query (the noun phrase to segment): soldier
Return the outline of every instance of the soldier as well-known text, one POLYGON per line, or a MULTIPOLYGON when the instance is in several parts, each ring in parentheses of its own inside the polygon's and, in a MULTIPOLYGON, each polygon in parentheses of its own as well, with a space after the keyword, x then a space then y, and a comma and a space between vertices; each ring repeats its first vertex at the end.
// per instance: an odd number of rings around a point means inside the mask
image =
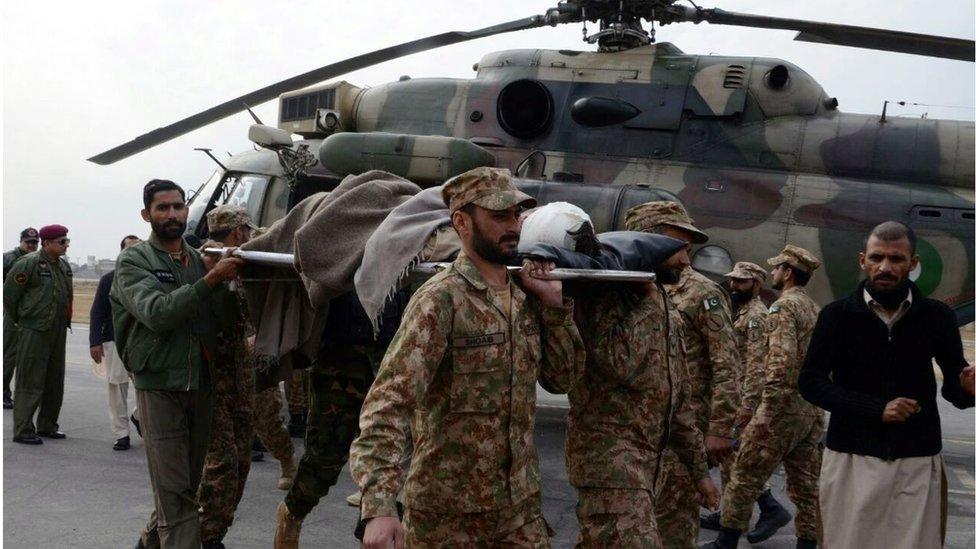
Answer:
MULTIPOLYGON (((245 304, 239 290, 214 296, 218 318, 217 348, 212 357, 213 388, 213 414, 210 440, 198 493, 201 511, 201 539, 204 548, 221 548, 223 539, 232 523, 250 469, 251 447, 254 435, 253 421, 254 372, 247 340, 250 330, 245 304)), ((251 231, 254 227, 246 210, 241 206, 226 204, 215 208, 206 215, 210 240, 201 247, 237 247, 249 240, 251 231)), ((204 263, 208 271, 213 261, 212 257, 204 256, 204 263)))
MULTIPOLYGON (((3 409, 13 409, 13 404, 10 386, 15 369, 16 353, 16 327, 13 322, 10 315, 4 315, 3 326, 3 409)), ((15 261, 24 255, 37 250, 39 239, 37 230, 29 227, 20 232, 20 243, 18 247, 3 254, 3 280, 6 281, 7 275, 15 261)))
POLYGON ((209 441, 212 405, 212 373, 207 361, 216 354, 216 316, 228 314, 215 309, 215 297, 224 302, 221 294, 229 293, 223 282, 235 279, 242 260, 228 257, 222 258, 206 273, 201 256, 182 239, 188 214, 183 189, 169 180, 152 180, 144 188, 142 218, 153 227, 149 239, 124 250, 119 256, 110 296, 116 346, 126 366, 133 375, 155 506, 136 548, 188 548, 201 546, 197 492, 209 441))
MULTIPOLYGON (((687 368, 690 378, 690 398, 698 427, 705 436, 705 446, 711 465, 719 465, 732 457, 732 441, 735 419, 739 404, 740 364, 726 295, 718 285, 695 271, 690 265, 683 268, 679 281, 664 286, 683 321, 687 368)), ((672 451, 667 450, 663 461, 661 491, 657 494, 656 509, 659 530, 665 547, 696 547, 699 526, 699 504, 695 494, 694 481, 672 451)), ((694 226, 685 209, 677 202, 657 201, 633 207, 627 212, 625 222, 627 229, 663 234, 690 243, 702 244, 708 240, 707 235, 694 226)))
POLYGON ((16 385, 17 400, 14 405, 13 441, 37 446, 43 442, 38 436, 54 439, 63 439, 67 436, 58 429, 58 418, 62 404, 64 387, 66 331, 70 328, 73 293, 71 268, 64 256, 69 246, 68 229, 60 225, 47 225, 40 230, 41 249, 23 256, 13 264, 4 283, 4 312, 16 328, 16 385), (37 431, 32 420, 37 411, 37 431))
POLYGON ((540 279, 553 265, 525 262, 516 285, 504 265, 516 257, 519 236, 518 215, 521 208, 535 201, 515 188, 507 169, 477 168, 449 180, 442 191, 463 250, 449 268, 429 279, 414 295, 364 404, 360 422, 362 433, 352 444, 351 471, 362 492, 360 532, 366 549, 386 548, 395 540, 397 546, 499 546, 548 547, 550 532, 541 513, 541 480, 534 443, 535 381, 555 391, 564 393, 578 377, 585 359, 581 341, 572 317, 572 302, 563 301, 561 282, 540 279), (409 429, 414 433, 414 454, 404 488, 406 507, 401 524, 396 498, 404 479, 401 462, 409 429))
MULTIPOLYGON (((733 326, 737 340, 739 355, 743 362, 741 390, 741 403, 736 422, 736 431, 740 432, 749 423, 759 402, 765 379, 764 364, 766 352, 765 324, 768 310, 759 297, 768 273, 760 266, 750 262, 738 262, 730 273, 724 275, 729 278, 733 308, 733 326)), ((761 513, 759 519, 747 537, 753 543, 767 539, 792 519, 792 515, 776 501, 768 485, 757 500, 761 513)), ((720 530, 720 513, 716 512, 702 517, 701 527, 713 530, 720 530)), ((720 466, 723 490, 729 483, 733 460, 727 460, 720 466)))
MULTIPOLYGON (((670 447, 690 476, 704 505, 715 508, 721 496, 709 476, 703 441, 689 398, 689 386, 680 337, 682 321, 659 282, 616 287, 578 303, 578 323, 586 351, 586 366, 582 382, 575 384, 569 394, 571 406, 567 425, 566 460, 569 479, 578 492, 579 548, 637 547, 663 548, 656 524, 654 494, 665 447, 670 447)), ((690 262, 684 242, 661 236, 678 250, 657 269, 658 280, 676 279, 690 262)))
MULTIPOLYGON (((278 507, 274 548, 298 548, 302 522, 336 482, 349 457, 350 446, 357 433, 360 411, 381 359, 397 325, 396 318, 386 322, 375 340, 372 327, 354 291, 331 300, 317 360, 308 373, 310 401, 304 451, 293 482, 284 500, 278 507)), ((391 307, 399 306, 399 301, 393 299, 391 307)))
POLYGON ((777 466, 782 463, 786 471, 789 497, 797 506, 796 527, 798 549, 816 547, 819 536, 820 523, 817 486, 821 461, 820 442, 824 428, 822 411, 800 397, 797 381, 818 314, 819 308, 803 289, 821 262, 807 250, 788 244, 777 257, 770 259, 774 289, 781 290, 781 297, 770 307, 767 322, 768 346, 764 368, 765 380, 759 404, 753 417, 744 432, 729 484, 723 494, 721 526, 718 539, 705 547, 714 548, 735 548, 743 530, 748 527, 754 501, 777 466))

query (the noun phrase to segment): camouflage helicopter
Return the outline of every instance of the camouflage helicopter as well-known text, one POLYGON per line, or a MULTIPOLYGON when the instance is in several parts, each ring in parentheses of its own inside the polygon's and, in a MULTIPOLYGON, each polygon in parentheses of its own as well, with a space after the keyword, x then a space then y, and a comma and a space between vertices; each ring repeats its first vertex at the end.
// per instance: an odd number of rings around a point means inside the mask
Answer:
POLYGON ((893 218, 914 227, 919 236, 920 266, 911 276, 924 292, 954 307, 959 325, 974 321, 974 122, 842 113, 836 101, 803 69, 780 59, 686 54, 670 43, 655 43, 655 26, 689 22, 799 31, 796 40, 973 61, 974 41, 904 32, 763 16, 677 5, 671 0, 564 0, 546 13, 469 32, 446 32, 343 60, 248 93, 88 159, 107 165, 265 101, 279 98, 278 127, 265 126, 256 118, 248 137, 261 148, 218 161, 221 167, 193 196, 188 232, 205 237, 204 213, 221 202, 243 203, 263 226, 272 223, 307 195, 332 189, 344 176, 379 168, 431 186, 473 167, 485 165, 508 167, 518 176, 520 186, 544 203, 559 200, 576 203, 591 215, 598 231, 620 229, 627 208, 652 199, 680 200, 712 239, 694 251, 693 266, 717 278, 739 260, 761 261, 789 242, 808 248, 823 259, 825 276, 813 277, 810 293, 821 304, 851 291, 860 277, 854 258, 866 231, 877 222, 893 218), (409 78, 366 89, 341 81, 320 84, 343 74, 403 56, 474 39, 550 25, 598 23, 598 31, 583 37, 596 51, 514 50, 488 53, 475 66, 474 79, 409 78))

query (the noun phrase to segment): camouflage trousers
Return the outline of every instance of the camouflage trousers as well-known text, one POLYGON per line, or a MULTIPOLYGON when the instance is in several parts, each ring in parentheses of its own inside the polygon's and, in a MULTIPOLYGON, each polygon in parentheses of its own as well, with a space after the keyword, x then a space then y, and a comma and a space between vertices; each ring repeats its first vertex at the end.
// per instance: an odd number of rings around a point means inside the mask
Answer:
POLYGON ((730 482, 723 494, 721 524, 726 527, 742 530, 748 529, 754 502, 764 489, 765 484, 781 462, 786 474, 788 495, 797 508, 795 523, 797 537, 812 540, 820 540, 821 523, 818 498, 818 485, 822 454, 821 439, 823 432, 823 417, 788 416, 774 419, 770 426, 771 437, 760 441, 752 429, 747 428, 743 435, 741 446, 737 454, 730 482))
POLYGON ((206 457, 198 494, 201 510, 201 537, 202 541, 222 539, 233 522, 234 514, 242 495, 251 464, 250 460, 254 431, 252 420, 254 391, 253 372, 247 363, 228 364, 223 360, 214 360, 214 382, 213 413, 209 446, 206 457))
POLYGON ((309 405, 309 369, 297 369, 293 371, 291 378, 285 381, 285 395, 288 405, 289 414, 303 414, 307 412, 309 405))
POLYGON ((695 484, 687 467, 679 461, 675 453, 667 449, 662 456, 661 472, 658 476, 654 505, 659 535, 663 546, 672 549, 697 548, 697 541, 699 530, 699 504, 695 484))
POLYGON ((253 416, 253 423, 255 432, 263 444, 279 462, 283 462, 294 456, 294 446, 281 415, 282 403, 280 388, 276 385, 263 391, 256 393, 254 397, 253 416))
POLYGON ((537 496, 513 507, 477 513, 450 514, 407 508, 404 515, 405 546, 409 548, 446 547, 508 547, 549 549, 552 532, 541 513, 541 499, 537 496))
POLYGON ((633 548, 660 549, 664 547, 658 532, 654 509, 655 503, 652 495, 648 490, 630 489, 578 488, 578 502, 576 511, 580 530, 577 546, 580 549, 601 549, 614 547, 633 548))
POLYGON ((285 503, 291 514, 300 519, 304 518, 330 490, 348 460, 351 443, 357 435, 359 415, 365 397, 374 379, 375 366, 379 358, 371 350, 360 346, 335 346, 320 353, 319 362, 309 371, 310 402, 305 439, 305 451, 299 463, 297 473, 292 486, 285 498, 285 503))

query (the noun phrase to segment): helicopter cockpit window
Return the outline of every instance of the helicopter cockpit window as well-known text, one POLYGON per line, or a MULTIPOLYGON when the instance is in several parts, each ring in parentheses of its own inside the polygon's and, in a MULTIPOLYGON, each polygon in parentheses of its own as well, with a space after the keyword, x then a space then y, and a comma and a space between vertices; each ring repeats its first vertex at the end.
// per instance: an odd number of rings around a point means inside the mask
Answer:
POLYGON ((733 264, 732 258, 727 250, 717 245, 706 245, 698 250, 694 255, 692 262, 692 267, 697 271, 705 275, 714 281, 719 282, 724 281, 724 275, 732 270, 733 264))

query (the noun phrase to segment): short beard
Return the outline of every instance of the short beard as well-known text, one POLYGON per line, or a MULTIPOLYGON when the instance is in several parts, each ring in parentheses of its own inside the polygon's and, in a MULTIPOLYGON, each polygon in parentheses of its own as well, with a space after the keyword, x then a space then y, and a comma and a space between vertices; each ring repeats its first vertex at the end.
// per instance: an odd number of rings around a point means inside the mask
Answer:
POLYGON ((669 285, 675 284, 680 281, 680 279, 683 269, 666 268, 662 267, 656 271, 656 280, 662 284, 669 285))
POLYGON ((158 224, 154 222, 151 223, 152 232, 163 241, 171 241, 179 239, 183 234, 186 227, 186 223, 177 221, 166 221, 166 222, 158 224))
POLYGON ((482 259, 491 263, 503 265, 508 265, 514 262, 518 258, 517 244, 518 240, 516 236, 516 246, 510 251, 506 251, 502 250, 499 244, 491 242, 482 234, 476 223, 472 225, 472 230, 472 246, 474 250, 482 259))
POLYGON ((773 289, 778 291, 782 291, 784 287, 784 284, 782 280, 778 281, 774 280, 772 284, 773 289))
POLYGON ((733 290, 730 292, 731 300, 734 305, 742 305, 749 302, 753 298, 752 291, 741 291, 733 290))

